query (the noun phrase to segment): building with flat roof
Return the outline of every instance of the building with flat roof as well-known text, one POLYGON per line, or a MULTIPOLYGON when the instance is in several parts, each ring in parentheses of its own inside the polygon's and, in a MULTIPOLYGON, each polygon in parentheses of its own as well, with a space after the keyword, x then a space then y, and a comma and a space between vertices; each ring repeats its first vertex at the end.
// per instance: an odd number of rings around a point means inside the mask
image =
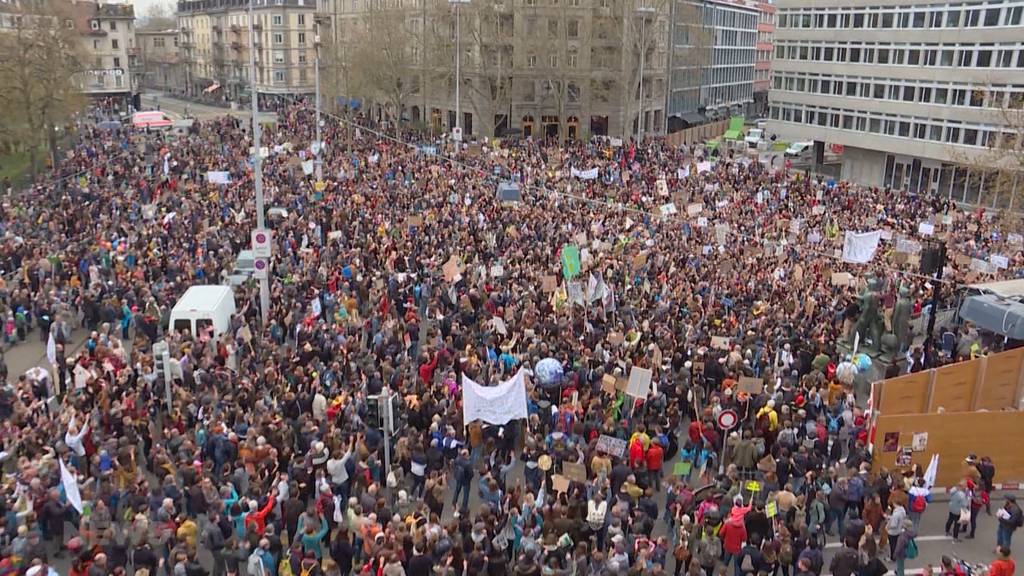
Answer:
POLYGON ((146 31, 140 30, 136 32, 136 39, 139 50, 139 81, 141 86, 160 91, 172 92, 180 90, 184 84, 184 76, 180 57, 179 40, 179 31, 175 29, 146 31))
POLYGON ((601 135, 626 138, 639 134, 662 134, 665 126, 667 41, 667 24, 670 0, 481 0, 453 4, 446 0, 394 0, 383 4, 356 0, 324 0, 330 29, 323 32, 336 75, 325 83, 345 102, 379 100, 368 104, 375 117, 399 117, 441 133, 460 124, 465 134, 488 136, 514 133, 572 139, 601 135), (406 30, 391 48, 407 53, 406 64, 388 74, 402 77, 405 92, 402 103, 388 102, 366 79, 365 61, 358 56, 368 45, 389 40, 380 27, 406 30), (461 46, 460 93, 457 106, 454 53, 456 36, 461 46), (456 122, 456 110, 461 109, 461 122, 456 122))
MULTIPOLYGON (((183 64, 183 90, 189 94, 205 93, 228 100, 237 100, 250 89, 250 55, 252 48, 249 31, 249 0, 178 0, 176 15, 178 20, 180 57, 183 64)), ((253 0, 256 74, 256 91, 266 94, 307 94, 314 92, 315 24, 317 7, 315 0, 253 0)))
POLYGON ((988 167, 993 165, 992 148, 1003 146, 1017 129, 1007 124, 1006 109, 1020 106, 1024 92, 1024 0, 988 0, 968 3, 944 0, 876 0, 869 6, 855 0, 777 0, 777 27, 775 31, 769 129, 787 139, 816 141, 819 159, 826 143, 842 146, 842 177, 860 183, 915 192, 932 192, 964 202, 999 206, 1009 203, 1013 193, 992 194, 986 182, 988 167))
POLYGON ((742 0, 674 0, 670 34, 672 49, 668 107, 670 130, 701 123, 707 119, 718 119, 748 114, 754 101, 755 64, 759 13, 756 3, 742 0))

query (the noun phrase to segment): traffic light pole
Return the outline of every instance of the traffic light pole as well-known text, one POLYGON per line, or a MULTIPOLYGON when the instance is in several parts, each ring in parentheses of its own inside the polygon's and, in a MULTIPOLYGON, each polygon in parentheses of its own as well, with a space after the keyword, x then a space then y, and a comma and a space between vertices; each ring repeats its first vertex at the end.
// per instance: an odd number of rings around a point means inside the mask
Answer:
POLYGON ((947 251, 945 241, 938 245, 938 260, 933 289, 933 293, 928 321, 926 338, 923 345, 926 364, 929 368, 935 366, 934 341, 934 335, 937 311, 940 299, 943 271, 946 263, 947 251))

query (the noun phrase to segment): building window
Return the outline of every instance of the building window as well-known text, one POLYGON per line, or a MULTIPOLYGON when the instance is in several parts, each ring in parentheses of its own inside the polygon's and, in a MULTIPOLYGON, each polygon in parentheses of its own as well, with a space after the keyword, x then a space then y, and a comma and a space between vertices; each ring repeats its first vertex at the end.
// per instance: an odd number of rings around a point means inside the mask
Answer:
POLYGON ((527 57, 527 67, 530 68, 535 68, 537 64, 537 59, 536 55, 531 55, 527 57))
POLYGON ((117 39, 112 39, 111 41, 112 49, 114 50, 118 50, 119 48, 119 43, 117 39))
MULTIPOLYGON (((90 22, 90 26, 91 30, 98 30, 100 29, 100 25, 98 21, 96 20, 91 20, 90 22)), ((18 23, 20 24, 20 17, 18 23)))
POLYGON ((165 46, 165 39, 161 37, 155 37, 153 40, 153 44, 154 48, 164 48, 165 46))
POLYGON ((989 8, 985 11, 984 26, 989 27, 994 27, 999 25, 1001 10, 1000 8, 989 8))
POLYGON ((307 62, 307 57, 305 52, 299 52, 298 55, 298 63, 301 64, 306 64, 307 62))
POLYGON ((567 34, 569 38, 579 38, 579 20, 569 20, 567 23, 567 34))
POLYGON ((274 64, 282 64, 285 62, 284 51, 273 51, 273 60, 274 64))
POLYGON ((305 45, 306 43, 306 34, 302 32, 299 32, 297 36, 297 41, 299 45, 305 45))
POLYGON ((283 83, 285 80, 285 72, 280 70, 274 70, 274 83, 283 83))
POLYGON ((283 33, 274 32, 273 36, 273 40, 274 44, 282 44, 284 43, 283 39, 284 37, 283 33))
POLYGON ((121 62, 119 57, 114 57, 113 60, 113 67, 116 68, 120 68, 121 66, 121 62))
POLYGON ((551 54, 549 57, 549 66, 552 68, 557 68, 558 66, 558 56, 555 54, 551 54))
POLYGON ((272 25, 277 26, 282 26, 283 24, 283 16, 281 15, 273 15, 272 18, 272 25))
POLYGON ((109 29, 112 31, 116 31, 117 29, 116 21, 110 21, 109 24, 109 29))
POLYGON ((305 24, 305 16, 304 14, 301 14, 297 15, 297 22, 299 26, 304 26, 305 24))
POLYGON ((574 69, 578 67, 578 56, 575 54, 569 54, 567 63, 568 67, 574 69))

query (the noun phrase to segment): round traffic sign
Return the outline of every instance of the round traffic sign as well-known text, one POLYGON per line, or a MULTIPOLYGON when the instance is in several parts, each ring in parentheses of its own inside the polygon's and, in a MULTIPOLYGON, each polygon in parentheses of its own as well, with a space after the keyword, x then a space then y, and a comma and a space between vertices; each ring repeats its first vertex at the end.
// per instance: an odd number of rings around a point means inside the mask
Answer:
POLYGON ((717 416, 717 422, 720 428, 724 430, 729 430, 735 427, 738 422, 738 416, 736 412, 732 410, 724 410, 717 416))
POLYGON ((268 241, 266 234, 265 234, 261 232, 257 232, 255 236, 257 243, 262 244, 268 241))
POLYGON ((262 259, 255 259, 254 262, 254 268, 258 270, 263 270, 267 265, 266 261, 262 259))

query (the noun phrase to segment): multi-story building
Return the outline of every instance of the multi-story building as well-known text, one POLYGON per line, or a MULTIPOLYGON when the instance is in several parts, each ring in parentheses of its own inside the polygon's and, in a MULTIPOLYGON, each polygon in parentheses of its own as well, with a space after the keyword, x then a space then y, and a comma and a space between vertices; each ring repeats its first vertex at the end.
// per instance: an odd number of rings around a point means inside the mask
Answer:
MULTIPOLYGON (((385 3, 350 0, 326 0, 324 41, 332 40, 332 60, 337 63, 336 92, 349 98, 374 99, 364 82, 359 82, 360 47, 392 41, 387 34, 367 32, 367 27, 382 27, 382 18, 409 31, 406 52, 411 63, 405 71, 410 88, 401 116, 443 132, 456 126, 455 29, 462 30, 457 41, 461 49, 461 125, 466 135, 488 135, 520 132, 525 135, 547 135, 575 139, 597 134, 618 137, 664 133, 667 65, 666 30, 670 0, 566 0, 558 3, 545 0, 473 0, 458 4, 444 0, 396 0, 385 3)), ((377 102, 377 112, 395 116, 394 104, 377 102)))
POLYGON ((773 43, 775 27, 775 20, 776 6, 766 1, 759 1, 756 5, 758 11, 757 36, 754 77, 754 103, 751 111, 758 116, 766 116, 768 112, 768 97, 771 81, 771 62, 773 54, 773 43))
MULTIPOLYGON (((249 0, 179 0, 177 7, 179 30, 179 44, 183 66, 183 89, 190 94, 200 93, 219 94, 226 100, 235 100, 248 93, 250 82, 250 51, 249 0)), ((256 73, 256 91, 266 94, 299 94, 312 92, 314 88, 313 60, 316 10, 315 0, 253 0, 256 73)))
POLYGON ((139 82, 142 87, 168 92, 175 92, 183 89, 184 83, 184 75, 179 50, 179 32, 176 28, 171 30, 147 31, 140 30, 136 32, 136 39, 140 54, 139 59, 140 63, 139 82))
POLYGON ((1007 125, 1006 107, 1019 106, 1024 92, 1024 5, 1020 0, 991 0, 967 3, 942 0, 876 0, 869 6, 854 0, 777 0, 778 16, 772 70, 769 130, 787 138, 816 141, 819 159, 827 142, 842 148, 842 178, 870 185, 920 192, 930 191, 968 203, 987 202, 985 172, 990 165, 991 150, 1004 144, 1007 137, 1019 138, 1018 129, 1007 125))
POLYGON ((670 34, 672 44, 670 93, 668 103, 671 130, 703 122, 707 118, 724 118, 732 115, 749 113, 754 100, 755 58, 758 34, 759 11, 756 4, 738 0, 674 0, 670 34))
POLYGON ((18 27, 29 26, 32 18, 64 19, 56 24, 75 30, 81 38, 83 70, 74 78, 82 92, 93 99, 103 99, 111 110, 128 111, 137 85, 135 74, 138 63, 134 9, 131 4, 96 2, 88 0, 57 0, 51 3, 41 3, 30 0, 1 0, 0 5, 0 33, 15 33, 18 27))

